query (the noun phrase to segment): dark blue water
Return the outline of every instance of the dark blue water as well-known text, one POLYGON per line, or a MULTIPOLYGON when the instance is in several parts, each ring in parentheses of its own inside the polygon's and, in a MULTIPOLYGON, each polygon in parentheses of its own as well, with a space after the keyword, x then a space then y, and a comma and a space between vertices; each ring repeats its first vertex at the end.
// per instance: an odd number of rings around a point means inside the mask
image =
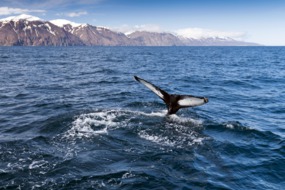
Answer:
POLYGON ((285 47, 69 47, 65 48, 43 47, 0 47, 0 189, 7 189, 191 189, 284 189, 285 185, 285 47), (153 83, 171 93, 189 94, 209 97, 209 103, 199 107, 180 110, 176 115, 166 116, 166 107, 157 96, 133 79, 133 75, 137 75, 153 83))

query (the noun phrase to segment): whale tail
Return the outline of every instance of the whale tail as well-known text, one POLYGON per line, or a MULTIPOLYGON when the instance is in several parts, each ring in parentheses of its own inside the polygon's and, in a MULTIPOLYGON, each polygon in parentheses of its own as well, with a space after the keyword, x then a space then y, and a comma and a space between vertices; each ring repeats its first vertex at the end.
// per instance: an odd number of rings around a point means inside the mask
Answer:
POLYGON ((160 98, 163 100, 166 105, 168 110, 168 114, 174 114, 181 108, 191 107, 198 106, 202 105, 208 102, 208 99, 204 97, 200 97, 189 95, 183 95, 169 94, 163 90, 149 82, 143 79, 136 76, 134 76, 135 80, 143 84, 144 85, 152 91, 160 98))

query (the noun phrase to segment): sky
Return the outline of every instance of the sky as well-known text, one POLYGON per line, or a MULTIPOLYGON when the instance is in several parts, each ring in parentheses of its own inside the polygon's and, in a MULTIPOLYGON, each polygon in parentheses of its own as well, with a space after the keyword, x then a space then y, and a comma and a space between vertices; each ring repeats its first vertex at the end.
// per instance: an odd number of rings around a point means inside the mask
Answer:
POLYGON ((285 0, 0 0, 0 18, 3 18, 24 13, 39 17, 44 20, 65 19, 78 23, 88 23, 95 26, 104 26, 114 30, 126 33, 136 30, 142 30, 156 32, 169 32, 189 37, 197 38, 214 36, 229 37, 239 40, 258 43, 263 45, 276 46, 285 46, 285 0))

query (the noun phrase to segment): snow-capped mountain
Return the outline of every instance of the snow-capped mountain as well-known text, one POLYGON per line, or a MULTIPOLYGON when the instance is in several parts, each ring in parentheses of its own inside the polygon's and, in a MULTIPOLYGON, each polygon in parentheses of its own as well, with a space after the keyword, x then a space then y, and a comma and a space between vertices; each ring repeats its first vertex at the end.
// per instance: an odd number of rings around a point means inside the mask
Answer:
POLYGON ((80 45, 84 45, 79 38, 73 35, 61 28, 47 21, 44 21, 36 17, 28 15, 21 15, 14 17, 10 17, 0 20, 0 45, 5 46, 15 46, 13 45, 22 46, 63 46, 80 45))
POLYGON ((87 24, 81 24, 62 19, 59 19, 50 21, 52 23, 60 27, 74 35, 80 38, 82 42, 86 45, 93 46, 91 45, 102 46, 121 46, 136 45, 128 38, 123 33, 119 33, 111 30, 105 27, 100 27, 94 26, 87 24))
POLYGON ((197 39, 184 37, 169 33, 161 33, 137 31, 127 35, 123 33, 114 31, 105 27, 98 27, 87 24, 81 24, 62 19, 47 21, 41 19, 30 15, 22 14, 23 15, 8 17, 9 18, 0 19, 0 46, 12 46, 16 45, 21 46, 73 46, 77 45, 98 46, 237 46, 258 45, 256 44, 233 40, 230 38, 218 38, 220 37, 197 39))

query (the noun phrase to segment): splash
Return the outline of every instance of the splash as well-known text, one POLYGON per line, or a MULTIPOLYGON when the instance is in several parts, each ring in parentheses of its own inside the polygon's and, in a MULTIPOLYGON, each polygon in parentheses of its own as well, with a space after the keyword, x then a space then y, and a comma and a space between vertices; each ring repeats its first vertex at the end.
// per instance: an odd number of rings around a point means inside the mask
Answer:
POLYGON ((116 128, 125 126, 131 119, 139 116, 156 117, 165 117, 166 113, 167 112, 155 112, 147 113, 135 111, 127 110, 103 110, 99 111, 99 110, 92 113, 82 114, 76 117, 76 119, 72 122, 71 127, 64 135, 65 138, 82 138, 87 137, 87 138, 91 137, 95 135, 106 134, 108 134, 108 131, 111 130, 116 129, 116 128))
POLYGON ((168 117, 171 121, 181 124, 192 124, 196 126, 197 128, 197 126, 201 126, 203 123, 203 121, 199 119, 187 118, 173 114, 174 115, 169 115, 168 117))
POLYGON ((72 140, 80 138, 90 138, 102 135, 109 135, 110 132, 116 133, 115 130, 124 128, 133 132, 137 133, 140 138, 165 146, 176 147, 182 147, 186 145, 201 144, 204 139, 196 130, 201 128, 203 122, 201 120, 173 115, 166 115, 167 111, 165 110, 158 112, 147 113, 138 111, 126 110, 122 110, 98 110, 91 113, 83 114, 77 116, 71 125, 71 128, 64 133, 64 138, 72 140), (161 120, 155 118, 166 118, 161 120))
POLYGON ((107 134, 108 132, 108 128, 111 127, 118 125, 118 122, 113 121, 116 119, 116 114, 112 112, 108 111, 106 112, 97 112, 79 115, 72 123, 72 127, 65 133, 64 137, 69 138, 77 138, 88 137, 86 138, 96 135, 103 134, 107 134))

